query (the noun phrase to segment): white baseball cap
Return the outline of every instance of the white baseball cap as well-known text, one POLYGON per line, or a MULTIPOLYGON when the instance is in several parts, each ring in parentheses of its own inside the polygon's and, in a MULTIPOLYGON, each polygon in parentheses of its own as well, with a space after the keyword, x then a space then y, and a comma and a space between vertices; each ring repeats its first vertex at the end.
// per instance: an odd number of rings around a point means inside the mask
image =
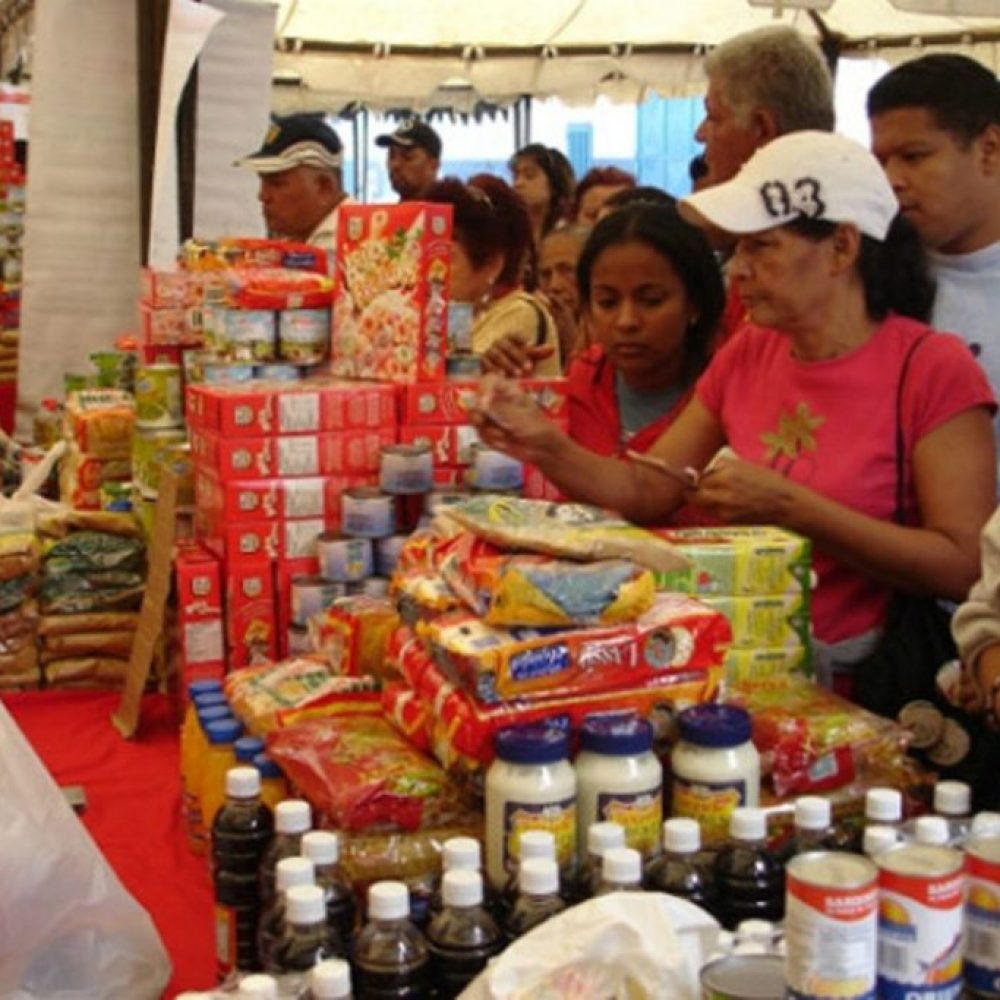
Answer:
POLYGON ((835 133, 816 131, 797 131, 778 138, 759 149, 730 181, 705 189, 679 200, 680 215, 696 225, 708 224, 730 233, 751 233, 771 229, 799 219, 812 219, 855 224, 862 233, 882 242, 900 207, 885 174, 875 157, 859 143, 835 133))

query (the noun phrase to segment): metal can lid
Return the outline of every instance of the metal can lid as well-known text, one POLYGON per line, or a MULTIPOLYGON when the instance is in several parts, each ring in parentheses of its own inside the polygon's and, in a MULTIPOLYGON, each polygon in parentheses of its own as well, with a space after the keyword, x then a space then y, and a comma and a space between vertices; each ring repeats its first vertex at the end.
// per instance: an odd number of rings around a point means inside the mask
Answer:
POLYGON ((742 1000, 783 1000, 785 993, 784 957, 775 954, 729 955, 713 961, 702 968, 700 975, 703 993, 706 1000, 721 1000, 725 998, 738 998, 742 1000))
POLYGON ((790 859, 787 866, 787 874, 798 882, 819 886, 834 886, 839 889, 855 889, 873 885, 877 877, 877 866, 867 857, 842 851, 814 851, 797 855, 790 859))
POLYGON ((962 853, 950 847, 913 843, 905 843, 889 849, 879 854, 875 860, 880 869, 900 874, 913 876, 934 877, 951 875, 961 870, 963 865, 962 853))

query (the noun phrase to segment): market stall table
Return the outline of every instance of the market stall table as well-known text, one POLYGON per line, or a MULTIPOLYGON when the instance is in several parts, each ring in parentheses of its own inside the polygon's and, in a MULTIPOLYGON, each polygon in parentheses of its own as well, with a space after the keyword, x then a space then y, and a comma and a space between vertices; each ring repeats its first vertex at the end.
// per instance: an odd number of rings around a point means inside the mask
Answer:
POLYGON ((164 995, 169 998, 186 989, 205 989, 215 982, 211 884, 205 859, 193 856, 188 849, 181 814, 179 768, 179 729, 174 705, 166 695, 152 694, 143 698, 141 728, 135 740, 122 740, 109 719, 121 696, 115 692, 77 691, 8 693, 1 696, 5 705, 59 786, 83 785, 88 804, 81 820, 127 889, 152 916, 173 964, 173 975, 164 995))

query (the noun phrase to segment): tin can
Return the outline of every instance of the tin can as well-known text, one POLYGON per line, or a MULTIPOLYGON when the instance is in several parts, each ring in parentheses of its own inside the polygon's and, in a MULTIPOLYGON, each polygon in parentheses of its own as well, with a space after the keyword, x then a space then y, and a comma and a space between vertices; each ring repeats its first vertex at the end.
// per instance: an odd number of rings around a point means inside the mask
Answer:
POLYGON ((293 625, 289 627, 287 635, 287 648, 289 656, 295 656, 307 653, 312 651, 312 645, 309 634, 308 628, 304 626, 293 625))
POLYGON ((836 997, 842 1000, 860 1000, 874 997, 875 982, 878 893, 876 865, 863 856, 833 851, 817 851, 794 856, 786 866, 786 908, 785 912, 786 980, 790 997, 812 1000, 823 997, 836 997))
POLYGON ((909 843, 885 850, 875 860, 879 868, 879 909, 877 943, 877 995, 888 1000, 951 1000, 959 997, 962 987, 962 928, 964 879, 962 854, 948 847, 909 843))
POLYGON ((701 970, 700 975, 702 1000, 784 1000, 785 992, 784 959, 780 956, 768 954, 726 956, 707 963, 701 970))
POLYGON ((471 303, 449 302, 447 309, 447 347, 450 361, 452 356, 470 354, 472 350, 472 344, 473 308, 471 303))
POLYGON ((254 379, 255 370, 253 365, 248 363, 216 361, 202 363, 202 379, 205 384, 229 384, 250 382, 254 379))
POLYGON ((101 510, 110 512, 127 513, 132 511, 133 507, 132 495, 133 489, 133 484, 129 482, 121 482, 110 481, 101 484, 99 490, 101 510))
POLYGON ((321 613, 331 606, 336 599, 347 595, 347 589, 345 584, 325 580, 317 576, 296 576, 291 579, 291 619, 293 624, 300 627, 305 627, 312 616, 321 613))
MULTIPOLYGON (((182 428, 155 428, 137 427, 133 435, 132 446, 132 473, 135 486, 146 496, 155 497, 158 492, 163 468, 185 460, 190 468, 190 447, 187 443, 186 431, 182 428)), ((192 482, 190 493, 193 499, 193 472, 191 472, 192 482)), ((179 495, 178 502, 182 502, 179 495)))
POLYGON ((344 491, 342 495, 342 534, 349 536, 376 539, 394 534, 395 524, 393 497, 371 487, 356 487, 344 491))
POLYGON ((429 444, 413 443, 415 444, 396 444, 383 446, 380 451, 380 488, 385 493, 397 495, 408 495, 425 494, 433 490, 433 455, 429 444))
POLYGON ((437 490, 427 494, 424 498, 424 513, 432 517, 452 506, 470 499, 471 494, 467 491, 459 489, 451 489, 449 490, 437 490))
POLYGON ((402 550, 408 539, 408 535, 398 534, 379 539, 375 544, 375 571, 379 576, 388 578, 392 576, 400 557, 402 550))
POLYGON ((276 334, 275 313, 269 310, 242 309, 226 309, 221 312, 221 350, 229 357, 237 361, 249 362, 274 360, 276 354, 276 334))
POLYGON ((473 457, 471 476, 471 482, 477 492, 503 492, 519 490, 523 487, 524 472, 522 463, 499 451, 490 448, 480 443, 472 447, 473 457))
POLYGON ((384 597, 388 596, 390 583, 389 579, 379 576, 370 576, 362 580, 351 583, 347 585, 349 595, 365 595, 371 597, 384 597))
POLYGON ((319 309, 287 309, 280 312, 278 325, 279 355, 284 360, 299 364, 314 364, 323 360, 328 356, 331 333, 331 317, 329 308, 319 309))
POLYGON ((481 358, 474 354, 451 354, 446 359, 446 378, 469 379, 479 378, 482 374, 482 367, 481 358))
POLYGON ((317 540, 317 549, 321 576, 327 581, 348 582, 360 580, 372 573, 373 567, 372 541, 365 537, 346 538, 335 532, 328 532, 320 535, 317 540))
POLYGON ((964 980, 967 988, 978 996, 1000 997, 1000 836, 988 836, 974 839, 965 846, 966 873, 965 932, 964 980))
POLYGON ((264 380, 286 382, 298 381, 302 378, 301 369, 294 364, 278 363, 269 363, 254 366, 254 378, 258 380, 264 380))
POLYGON ((180 367, 171 363, 140 367, 137 372, 135 388, 137 424, 141 427, 158 428, 171 428, 183 425, 183 400, 180 367))

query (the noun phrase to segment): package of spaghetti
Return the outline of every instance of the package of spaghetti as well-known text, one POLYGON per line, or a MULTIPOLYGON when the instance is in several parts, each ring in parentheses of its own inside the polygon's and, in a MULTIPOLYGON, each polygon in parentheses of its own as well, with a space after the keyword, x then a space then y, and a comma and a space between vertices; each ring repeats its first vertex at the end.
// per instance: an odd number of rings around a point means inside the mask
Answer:
POLYGON ((647 612, 631 623, 558 630, 493 628, 468 611, 442 615, 417 627, 429 643, 435 657, 453 680, 482 703, 491 704, 505 699, 546 697, 554 687, 570 693, 601 691, 641 683, 678 672, 719 668, 732 635, 726 617, 683 595, 661 593, 647 612))
POLYGON ((131 514, 127 514, 103 511, 84 511, 61 508, 55 511, 39 513, 38 528, 39 534, 56 538, 62 538, 75 531, 92 531, 134 538, 142 537, 142 529, 135 517, 131 514))
POLYGON ((72 391, 67 400, 64 418, 66 436, 84 453, 103 459, 128 458, 131 452, 132 435, 136 417, 134 397, 125 391, 112 389, 72 391))
POLYGON ((59 659, 94 655, 119 657, 129 659, 135 635, 134 631, 83 632, 75 634, 43 636, 41 642, 41 658, 43 663, 59 659))
POLYGON ((360 594, 340 598, 321 615, 313 616, 309 624, 314 648, 332 655, 341 665, 342 672, 351 675, 366 675, 382 678, 386 677, 386 646, 390 633, 400 625, 400 618, 394 602, 387 598, 360 594))
POLYGON ((501 548, 531 551, 575 560, 628 559, 657 572, 669 572, 687 565, 687 559, 668 541, 597 508, 579 504, 531 500, 495 495, 482 495, 451 505, 437 517, 453 520, 501 548))
POLYGON ((111 687, 123 685, 129 662, 128 657, 94 656, 84 656, 55 659, 45 664, 44 673, 47 685, 51 687, 111 687))
POLYGON ((446 582, 468 607, 488 624, 503 627, 566 627, 582 625, 609 625, 633 621, 651 607, 655 592, 653 573, 630 561, 619 559, 580 563, 537 554, 506 553, 471 532, 465 532, 437 547, 435 554, 436 566, 446 582))
POLYGON ((419 694, 404 683, 396 681, 387 685, 382 690, 382 704, 385 716, 414 747, 425 752, 430 749, 429 731, 433 718, 430 706, 421 698, 419 694))
POLYGON ((134 632, 137 627, 139 616, 137 612, 106 612, 74 615, 47 615, 40 618, 38 625, 38 635, 43 636, 54 636, 73 635, 84 632, 134 632))
POLYGON ((437 763, 418 751, 387 720, 371 717, 345 716, 336 718, 313 720, 270 733, 267 740, 268 752, 327 824, 349 832, 408 831, 442 826, 463 820, 472 812, 467 801, 437 763))

